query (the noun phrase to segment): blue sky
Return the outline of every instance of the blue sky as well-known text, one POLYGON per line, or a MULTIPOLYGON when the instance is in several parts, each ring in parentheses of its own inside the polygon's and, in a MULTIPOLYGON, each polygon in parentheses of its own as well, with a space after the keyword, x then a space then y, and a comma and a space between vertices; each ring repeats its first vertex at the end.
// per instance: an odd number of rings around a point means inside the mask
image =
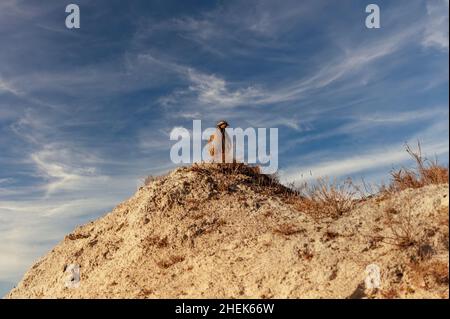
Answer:
POLYGON ((233 127, 277 127, 279 131, 279 173, 284 182, 295 181, 312 171, 313 176, 360 177, 377 182, 384 180, 392 167, 409 164, 403 144, 421 139, 426 154, 448 163, 449 128, 448 75, 448 0, 410 1, 371 1, 381 8, 381 29, 365 28, 365 1, 118 1, 75 1, 81 8, 81 29, 65 29, 65 6, 72 2, 57 0, 39 1, 1 0, 0 7, 0 295, 11 288, 30 265, 77 225, 98 217, 135 192, 143 177, 163 173, 174 167, 169 158, 169 132, 176 126, 192 127, 192 119, 200 119, 208 126, 225 117, 233 127))

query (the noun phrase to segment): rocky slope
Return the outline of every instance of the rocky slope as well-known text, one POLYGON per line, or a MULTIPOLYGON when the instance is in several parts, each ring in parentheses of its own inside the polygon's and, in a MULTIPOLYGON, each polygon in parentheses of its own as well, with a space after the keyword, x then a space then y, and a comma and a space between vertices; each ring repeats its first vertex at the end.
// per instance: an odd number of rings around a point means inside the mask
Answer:
POLYGON ((434 185, 402 192, 394 196, 373 198, 357 204, 356 208, 339 218, 317 218, 296 209, 286 198, 290 196, 286 188, 244 166, 231 173, 224 174, 217 166, 204 165, 177 169, 168 175, 154 180, 102 218, 77 228, 29 270, 19 284, 8 294, 8 298, 283 298, 448 298, 448 185, 434 185), (368 289, 364 284, 366 266, 376 264, 380 267, 381 283, 379 289, 368 289), (72 264, 80 265, 81 279, 77 287, 66 287, 67 267, 72 264))

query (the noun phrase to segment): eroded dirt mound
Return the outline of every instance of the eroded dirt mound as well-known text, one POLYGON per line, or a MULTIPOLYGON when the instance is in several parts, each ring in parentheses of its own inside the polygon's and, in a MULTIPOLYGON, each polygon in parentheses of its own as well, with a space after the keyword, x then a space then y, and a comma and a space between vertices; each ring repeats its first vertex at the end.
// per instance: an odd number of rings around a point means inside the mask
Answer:
POLYGON ((298 211, 285 198, 290 195, 289 190, 253 169, 245 166, 226 171, 213 164, 176 169, 168 175, 154 180, 102 218, 77 228, 28 271, 18 286, 9 293, 8 298, 212 298, 345 298, 448 297, 448 185, 430 186, 414 190, 408 190, 387 198, 374 198, 360 203, 350 212, 339 218, 316 218, 298 211), (380 268, 381 278, 379 289, 367 289, 364 284, 366 266, 374 263, 380 268), (67 274, 65 269, 72 264, 80 265, 81 278, 78 288, 66 287, 67 274))

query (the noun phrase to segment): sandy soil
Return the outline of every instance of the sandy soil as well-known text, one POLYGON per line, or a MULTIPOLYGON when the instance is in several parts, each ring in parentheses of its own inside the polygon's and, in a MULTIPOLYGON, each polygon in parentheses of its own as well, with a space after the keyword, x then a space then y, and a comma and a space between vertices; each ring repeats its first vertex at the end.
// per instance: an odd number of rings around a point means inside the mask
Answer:
POLYGON ((448 298, 448 185, 435 185, 413 190, 407 190, 393 196, 373 198, 357 204, 355 209, 339 218, 316 218, 298 211, 286 201, 283 186, 256 182, 256 177, 240 172, 225 176, 215 169, 180 168, 144 186, 131 198, 100 219, 77 228, 44 257, 33 265, 18 285, 6 298, 266 298, 448 298), (381 278, 379 289, 370 289, 364 284, 366 267, 371 264, 379 265, 381 278), (81 278, 78 288, 65 287, 67 275, 66 269, 71 264, 78 264, 81 270, 81 278), (410 243, 400 241, 404 232, 413 239, 410 243))

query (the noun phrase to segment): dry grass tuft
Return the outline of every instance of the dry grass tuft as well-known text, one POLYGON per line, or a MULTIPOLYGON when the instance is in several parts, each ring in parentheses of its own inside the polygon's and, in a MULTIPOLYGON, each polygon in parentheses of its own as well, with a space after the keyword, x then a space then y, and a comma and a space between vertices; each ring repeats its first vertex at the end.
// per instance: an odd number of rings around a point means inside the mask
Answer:
POLYGON ((448 183, 449 176, 448 167, 445 167, 438 164, 437 160, 429 160, 422 155, 421 145, 418 141, 416 151, 410 145, 406 144, 406 151, 412 158, 415 162, 416 166, 413 169, 403 168, 391 172, 391 184, 384 190, 390 193, 394 193, 409 188, 420 188, 427 185, 434 184, 443 184, 448 183))
POLYGON ((305 183, 296 189, 297 197, 293 202, 297 209, 310 214, 315 217, 337 217, 341 216, 352 209, 356 202, 358 190, 353 184, 351 179, 346 179, 343 183, 338 183, 335 179, 332 183, 327 179, 320 178, 315 184, 309 184, 305 183))
POLYGON ((150 175, 142 179, 142 183, 144 186, 148 186, 154 182, 163 179, 165 176, 166 178, 166 175, 154 176, 150 175))
POLYGON ((404 216, 396 209, 391 207, 386 209, 385 213, 386 215, 386 223, 392 235, 390 236, 384 236, 382 241, 388 244, 394 245, 401 248, 405 248, 420 244, 419 241, 414 231, 414 228, 412 224, 412 218, 410 212, 409 212, 404 216))
MULTIPOLYGON (((300 211, 307 213, 316 218, 329 217, 337 218, 353 209, 357 203, 368 199, 374 197, 380 200, 384 199, 401 191, 410 188, 418 188, 433 184, 444 184, 448 183, 448 168, 438 164, 436 159, 433 161, 423 157, 420 142, 418 142, 417 149, 413 149, 410 145, 406 144, 406 151, 414 160, 416 165, 413 169, 403 168, 391 172, 391 181, 389 185, 374 186, 366 183, 362 178, 362 186, 358 186, 349 178, 339 184, 336 180, 331 181, 326 178, 319 178, 314 184, 303 183, 300 187, 290 186, 294 191, 290 193, 286 191, 286 200, 300 211)), ((398 222, 394 220, 391 222, 393 237, 386 239, 391 243, 404 247, 414 245, 414 241, 411 232, 411 226, 407 221, 398 222)))
POLYGON ((236 180, 243 184, 247 184, 251 186, 259 188, 258 191, 269 194, 281 194, 283 195, 293 193, 293 191, 289 188, 284 186, 280 183, 276 174, 269 175, 267 174, 263 174, 260 167, 256 165, 248 165, 244 163, 237 162, 233 163, 208 163, 194 164, 188 169, 194 172, 204 175, 213 176, 215 181, 217 182, 219 191, 227 192, 235 188, 236 180))
POLYGON ((427 262, 413 263, 409 265, 411 272, 411 278, 414 283, 419 286, 424 286, 428 289, 438 286, 447 287, 449 283, 449 271, 448 264, 444 261, 435 259, 427 262))
POLYGON ((218 173, 230 175, 235 175, 240 174, 248 176, 255 177, 262 175, 261 170, 259 166, 254 166, 248 165, 244 163, 237 162, 235 163, 194 163, 190 169, 195 172, 204 173, 218 173))

